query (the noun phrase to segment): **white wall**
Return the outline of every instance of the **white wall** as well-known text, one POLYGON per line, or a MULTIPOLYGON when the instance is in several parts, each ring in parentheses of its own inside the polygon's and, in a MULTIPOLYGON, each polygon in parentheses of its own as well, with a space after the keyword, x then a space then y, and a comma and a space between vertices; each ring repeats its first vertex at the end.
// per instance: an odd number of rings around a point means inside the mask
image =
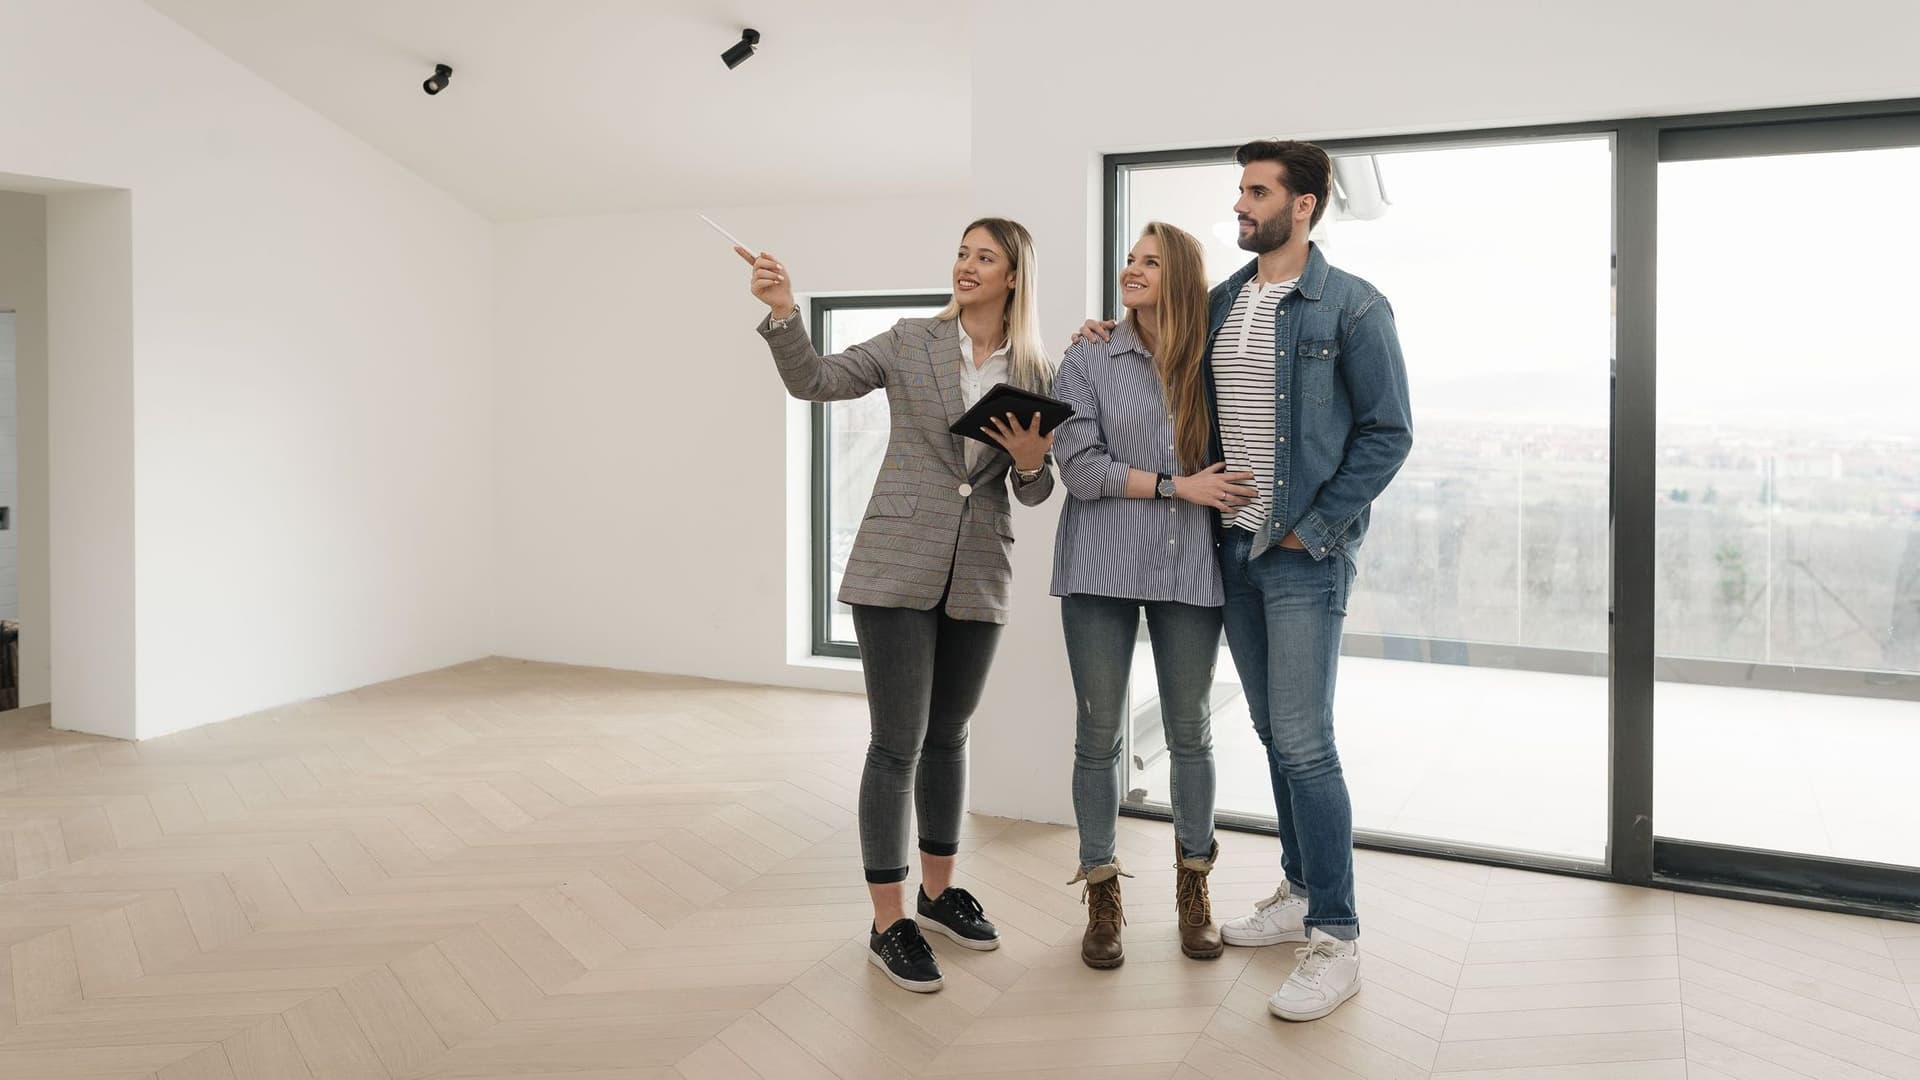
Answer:
MULTIPOLYGON (((80 689, 72 702, 55 686, 57 723, 147 736, 489 653, 805 685, 857 686, 847 672, 791 665, 792 587, 804 569, 799 424, 750 328, 758 313, 733 258, 686 213, 491 225, 271 88, 136 0, 0 0, 0 99, 35 107, 0 110, 0 172, 83 181, 132 193, 59 194, 49 204, 49 255, 83 283, 51 304, 52 460, 104 470, 90 527, 125 525, 126 548, 56 529, 48 544, 101 602, 88 609, 103 633, 57 637, 52 672, 80 689), (94 413, 57 399, 66 356, 95 359, 94 413), (82 257, 118 243, 132 249, 123 277, 128 314, 90 311, 89 298, 110 300, 120 272, 82 257), (725 426, 672 404, 718 388, 728 396, 725 426)), ((1042 252, 1045 333, 1058 343, 1096 302, 1100 152, 1285 135, 1322 137, 1920 94, 1908 44, 1920 29, 1920 8, 1900 0, 1841 0, 1812 19, 1784 1, 1546 5, 1520 0, 1446 6, 1391 0, 1353 17, 1121 1, 1099 8, 984 0, 973 6, 972 188, 900 203, 714 210, 736 232, 784 255, 803 290, 858 291, 943 286, 952 232, 976 210, 1010 214, 1033 228, 1042 252), (1138 55, 1147 39, 1162 66, 1142 83, 1042 76, 1138 55)), ((1047 571, 1055 505, 1016 514, 1016 608, 974 736, 977 809, 1065 820, 1072 702, 1047 571)))
MULTIPOLYGON (((9 515, 17 514, 19 490, 17 365, 15 315, 0 302, 0 507, 8 508, 9 515)), ((0 531, 0 619, 17 620, 19 613, 19 554, 18 531, 10 519, 5 529, 0 531)))
MULTIPOLYGON (((10 515, 17 513, 19 490, 17 369, 15 313, 0 305, 0 509, 10 515)), ((19 614, 19 553, 18 532, 9 518, 4 529, 0 529, 0 619, 17 621, 19 614)))
MULTIPOLYGON (((985 0, 973 6, 973 202, 1019 218, 1032 230, 1047 265, 1041 315, 1049 340, 1059 341, 1097 308, 1100 234, 1099 156, 1116 151, 1227 144, 1265 135, 1325 138, 1920 95, 1911 42, 1920 39, 1920 6, 1905 0, 1840 0, 1810 18, 1806 8, 1779 0, 1543 4, 1533 0, 1483 0, 1469 5, 1387 0, 1357 14, 1331 5, 1311 10, 1122 0, 1101 5, 1096 19, 1083 6, 985 0), (1064 67, 1103 71, 1100 78, 1031 77, 1064 67), (1157 64, 1133 79, 1117 75, 1123 60, 1157 64)), ((1015 545, 1015 610, 972 732, 974 810, 1054 822, 1070 821, 1072 697, 1055 605, 1048 597, 1050 542, 1015 545)), ((1058 502, 1015 519, 1022 540, 1050 535, 1058 502)), ((1461 212, 1499 212, 1494 203, 1461 212)))
POLYGON ((51 627, 52 690, 55 725, 121 738, 139 738, 135 625, 135 431, 131 198, 124 190, 57 193, 47 197, 49 368, 48 394, 49 470, 49 534, 52 541, 49 592, 58 601, 51 627))
MULTIPOLYGON (((55 579, 55 723, 142 738, 479 656, 489 652, 492 491, 492 228, 470 211, 266 84, 137 0, 0 0, 0 100, 34 105, 0 110, 0 171, 127 189, 131 365, 106 373, 126 385, 89 390, 125 400, 124 412, 86 416, 87 424, 129 424, 125 449, 134 468, 127 571, 132 600, 117 610, 130 634, 63 632, 70 596, 55 579), (137 634, 140 665, 121 717, 109 700, 64 691, 119 679, 137 634)), ((95 434, 58 400, 68 344, 58 314, 63 303, 79 334, 98 336, 75 297, 51 296, 53 506, 73 498, 62 462, 103 461, 95 434)), ((51 548, 90 589, 119 579, 118 552, 94 549, 106 566, 74 563, 95 539, 61 534, 57 518, 51 548)), ((58 200, 76 199, 69 227, 84 227, 86 194, 51 197, 49 247, 60 248, 58 200)), ((96 281, 111 268, 82 268, 96 281)))
POLYGON ((17 487, 10 534, 17 549, 15 579, 18 591, 20 632, 19 649, 20 705, 44 705, 50 698, 50 648, 47 487, 47 413, 46 208, 43 196, 0 191, 0 309, 14 311, 17 487))
MULTIPOLYGON (((788 399, 754 326, 766 309, 747 293, 747 267, 691 211, 512 223, 498 230, 498 408, 494 446, 501 479, 497 523, 502 571, 493 618, 498 652, 516 657, 799 686, 857 690, 860 678, 845 664, 794 663, 789 636, 801 635, 806 564, 804 409, 788 399)), ((830 205, 706 208, 709 214, 747 242, 781 256, 802 292, 864 292, 946 288, 953 244, 970 215, 959 197, 830 205)))

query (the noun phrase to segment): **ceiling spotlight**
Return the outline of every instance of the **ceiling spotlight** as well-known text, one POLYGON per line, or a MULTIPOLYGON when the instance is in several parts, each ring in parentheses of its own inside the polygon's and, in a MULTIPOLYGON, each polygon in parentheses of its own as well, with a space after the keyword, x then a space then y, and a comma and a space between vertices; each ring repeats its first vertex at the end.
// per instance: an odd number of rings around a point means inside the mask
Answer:
POLYGON ((441 63, 435 65, 435 72, 433 76, 423 82, 422 87, 427 95, 436 95, 447 87, 454 70, 447 64, 441 63))
POLYGON ((729 69, 734 69, 755 54, 760 38, 759 31, 752 29, 744 29, 740 40, 721 54, 723 61, 729 69))

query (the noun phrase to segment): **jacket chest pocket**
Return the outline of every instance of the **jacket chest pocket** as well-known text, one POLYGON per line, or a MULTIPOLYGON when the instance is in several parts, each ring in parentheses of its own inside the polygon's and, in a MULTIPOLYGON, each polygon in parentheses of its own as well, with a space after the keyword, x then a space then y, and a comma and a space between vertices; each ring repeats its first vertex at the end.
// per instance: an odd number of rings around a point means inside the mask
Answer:
POLYGON ((911 518, 915 512, 918 498, 918 494, 875 493, 870 500, 863 519, 882 518, 911 518))
POLYGON ((1336 369, 1340 351, 1337 340, 1330 339, 1301 340, 1296 349, 1296 376, 1300 394, 1307 403, 1316 407, 1325 407, 1332 401, 1336 384, 1336 369))

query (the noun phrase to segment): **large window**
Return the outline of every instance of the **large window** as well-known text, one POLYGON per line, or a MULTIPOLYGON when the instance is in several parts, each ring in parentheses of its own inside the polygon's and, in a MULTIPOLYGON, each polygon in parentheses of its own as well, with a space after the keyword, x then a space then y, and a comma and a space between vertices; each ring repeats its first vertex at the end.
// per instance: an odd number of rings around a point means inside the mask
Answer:
MULTIPOLYGON (((1920 900, 1920 806, 1906 792, 1920 746, 1920 353, 1905 301, 1919 289, 1920 101, 1334 143, 1336 198, 1314 238, 1334 264, 1371 280, 1392 300, 1409 366, 1416 449, 1376 510, 1360 563, 1335 707, 1361 842, 1647 880, 1767 889, 1872 905, 1920 900)), ((1239 173, 1228 148, 1108 157, 1107 276, 1148 219, 1181 225, 1201 238, 1215 281, 1242 265, 1231 210, 1239 173)), ((1256 826, 1274 815, 1264 761, 1224 648, 1214 703, 1221 814, 1256 826)), ((1130 802, 1138 812, 1164 812, 1169 782, 1145 643, 1135 663, 1130 802)))
MULTIPOLYGON (((1337 158, 1336 173, 1367 192, 1342 190, 1314 236, 1331 261, 1374 282, 1394 304, 1417 412, 1414 453, 1376 509, 1348 619, 1349 646, 1338 689, 1339 736, 1360 829, 1453 842, 1468 842, 1599 861, 1606 847, 1606 692, 1608 387, 1611 343, 1612 145, 1600 136, 1375 152, 1337 158)), ((1185 226, 1203 237, 1216 281, 1245 263, 1231 210, 1240 169, 1230 162, 1143 167, 1127 171, 1124 231, 1129 239, 1154 218, 1185 226)), ((1223 647, 1216 734, 1220 808, 1252 815, 1273 813, 1267 766, 1223 647)), ((1131 786, 1148 799, 1166 798, 1168 762, 1156 752, 1131 786)), ((1153 746, 1159 717, 1144 700, 1140 734, 1153 746)))
MULTIPOLYGON (((890 419, 885 391, 877 391, 859 400, 812 405, 813 489, 812 566, 813 650, 816 655, 858 656, 849 608, 835 599, 852 545, 872 490, 889 437, 890 419)), ((816 297, 811 300, 813 341, 824 356, 880 335, 902 318, 931 316, 946 306, 948 296, 935 294, 816 297)))
POLYGON ((1920 867, 1920 816, 1911 787, 1920 759, 1920 705, 1890 690, 1920 671, 1920 331, 1909 314, 1919 293, 1920 147, 1791 154, 1735 147, 1736 156, 1662 162, 1660 169, 1658 576, 1656 639, 1660 657, 1705 662, 1668 665, 1656 696, 1656 828, 1663 837, 1920 867), (1809 204, 1781 219, 1782 202, 1801 198, 1809 204))

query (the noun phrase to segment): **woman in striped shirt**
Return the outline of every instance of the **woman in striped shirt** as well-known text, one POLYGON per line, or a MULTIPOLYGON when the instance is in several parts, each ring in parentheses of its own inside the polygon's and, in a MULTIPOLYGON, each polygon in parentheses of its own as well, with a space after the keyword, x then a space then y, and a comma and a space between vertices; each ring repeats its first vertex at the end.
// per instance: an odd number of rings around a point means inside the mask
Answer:
POLYGON ((1223 592, 1214 550, 1215 512, 1233 512, 1254 497, 1249 474, 1208 463, 1211 426, 1203 372, 1208 308, 1202 249, 1192 235, 1156 221, 1147 225, 1119 278, 1126 316, 1107 342, 1081 341, 1067 352, 1057 372, 1055 394, 1075 407, 1075 415, 1055 431, 1055 457, 1071 497, 1060 519, 1051 592, 1062 599, 1062 619, 1078 704, 1073 791, 1080 841, 1079 873, 1090 917, 1081 952, 1088 966, 1108 969, 1122 963, 1120 879, 1116 833, 1129 676, 1141 612, 1145 613, 1157 671, 1163 728, 1172 761, 1171 790, 1177 847, 1177 904, 1183 953, 1194 958, 1219 957, 1224 944, 1211 918, 1206 879, 1218 850, 1213 838, 1214 771, 1210 735, 1210 693, 1221 633, 1223 592))

